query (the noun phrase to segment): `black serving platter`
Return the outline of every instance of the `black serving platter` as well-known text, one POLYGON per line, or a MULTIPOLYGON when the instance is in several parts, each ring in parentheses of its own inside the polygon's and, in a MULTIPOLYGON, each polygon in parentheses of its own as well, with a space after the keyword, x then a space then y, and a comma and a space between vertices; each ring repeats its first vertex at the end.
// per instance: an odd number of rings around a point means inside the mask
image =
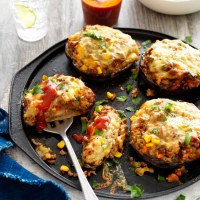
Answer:
MULTIPOLYGON (((60 165, 65 164, 69 166, 73 170, 69 156, 59 156, 59 151, 56 145, 61 139, 60 137, 46 132, 41 133, 37 133, 33 127, 28 126, 23 123, 21 102, 24 90, 30 88, 42 80, 42 75, 52 76, 57 73, 76 77, 80 77, 80 74, 75 70, 71 61, 65 56, 65 45, 67 40, 63 40, 50 48, 34 60, 19 71, 15 75, 12 81, 9 104, 9 121, 10 135, 13 141, 28 155, 45 170, 58 179, 71 186, 80 190, 80 186, 77 178, 73 178, 60 174, 59 169, 60 165), (41 142, 48 147, 50 147, 57 156, 55 165, 48 165, 38 157, 30 140, 34 139, 41 142)), ((188 173, 181 177, 181 186, 177 183, 159 182, 157 179, 158 174, 162 175, 166 175, 173 171, 172 169, 163 169, 155 168, 155 174, 149 174, 147 173, 142 177, 135 174, 129 160, 130 156, 132 156, 137 160, 142 160, 137 155, 137 153, 129 146, 128 137, 124 147, 125 151, 119 162, 127 181, 129 185, 138 184, 144 191, 140 199, 150 198, 167 194, 176 191, 192 184, 200 179, 200 160, 196 161, 187 166, 188 173)), ((135 80, 132 79, 130 69, 129 71, 116 78, 102 82, 91 81, 84 77, 83 80, 87 86, 91 88, 95 94, 96 101, 98 101, 106 98, 106 91, 115 92, 119 96, 124 95, 128 96, 127 102, 109 101, 108 104, 119 110, 123 110, 127 117, 128 118, 134 114, 134 112, 129 112, 124 109, 130 106, 134 106, 136 111, 140 106, 141 104, 151 98, 146 96, 146 89, 149 87, 142 82, 140 76, 135 80), (125 87, 127 83, 131 83, 133 87, 138 87, 139 91, 138 102, 134 103, 131 101, 130 94, 126 92, 125 87)), ((152 42, 166 38, 171 39, 176 39, 172 37, 164 34, 145 30, 126 28, 117 28, 125 33, 130 34, 135 40, 141 44, 147 40, 151 40, 152 42)), ((72 138, 73 133, 81 132, 81 122, 80 117, 75 117, 73 124, 68 131, 69 138, 76 153, 78 158, 81 158, 82 145, 75 142, 72 138)), ((95 190, 96 194, 100 196, 112 199, 130 199, 130 193, 124 193, 121 188, 117 188, 114 194, 110 194, 110 188, 105 188, 107 189, 95 190)), ((182 100, 194 103, 200 109, 200 92, 195 92, 188 95, 183 94, 171 97, 174 99, 182 100)), ((95 180, 98 182, 103 182, 101 177, 102 171, 101 167, 97 169, 97 176, 93 175, 87 179, 91 183, 95 180)), ((159 94, 153 98, 163 97, 172 98, 169 96, 159 94)), ((145 49, 141 46, 141 55, 145 49)), ((140 61, 138 61, 134 67, 138 67, 140 61)), ((117 173, 114 173, 114 179, 117 179, 117 173)), ((86 114, 89 117, 91 113, 86 114)), ((92 112, 94 108, 90 111, 92 112)))

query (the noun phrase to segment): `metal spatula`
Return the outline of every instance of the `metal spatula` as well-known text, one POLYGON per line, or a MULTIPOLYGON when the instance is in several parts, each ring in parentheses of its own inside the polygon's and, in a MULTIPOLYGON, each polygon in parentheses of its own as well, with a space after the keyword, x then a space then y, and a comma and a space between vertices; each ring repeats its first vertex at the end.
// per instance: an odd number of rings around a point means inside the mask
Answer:
POLYGON ((71 125, 73 121, 73 117, 71 118, 69 118, 62 121, 62 123, 59 121, 55 121, 55 127, 52 127, 50 123, 48 123, 47 127, 44 129, 45 131, 57 134, 61 136, 65 142, 68 152, 72 160, 74 166, 78 175, 79 180, 82 190, 84 194, 85 200, 98 200, 98 199, 92 188, 89 183, 80 165, 75 153, 71 144, 66 134, 66 132, 71 125))

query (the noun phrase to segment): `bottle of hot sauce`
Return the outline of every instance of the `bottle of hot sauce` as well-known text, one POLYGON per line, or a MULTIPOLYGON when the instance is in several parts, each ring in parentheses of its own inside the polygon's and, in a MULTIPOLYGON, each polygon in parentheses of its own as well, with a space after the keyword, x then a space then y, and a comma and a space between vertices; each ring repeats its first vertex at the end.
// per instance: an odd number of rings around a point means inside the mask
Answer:
POLYGON ((113 26, 117 24, 118 19, 121 6, 122 0, 82 0, 82 5, 85 22, 87 24, 92 25, 96 24, 109 26, 113 26))

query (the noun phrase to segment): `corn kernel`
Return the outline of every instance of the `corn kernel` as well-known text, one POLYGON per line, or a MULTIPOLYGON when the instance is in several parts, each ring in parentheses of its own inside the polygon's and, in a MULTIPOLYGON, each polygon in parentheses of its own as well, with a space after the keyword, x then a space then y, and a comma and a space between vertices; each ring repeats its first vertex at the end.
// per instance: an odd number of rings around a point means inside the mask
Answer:
POLYGON ((69 170, 69 168, 65 165, 61 165, 60 167, 60 171, 63 172, 68 172, 69 170))
POLYGON ((97 67, 97 72, 98 74, 102 74, 102 69, 99 67, 97 67))
POLYGON ((110 59, 110 53, 106 52, 108 53, 103 54, 103 58, 106 60, 110 59))
POLYGON ((60 149, 64 148, 65 144, 64 140, 61 140, 57 145, 58 148, 60 149))
POLYGON ((137 119, 137 118, 134 114, 130 119, 132 121, 138 120, 137 119))
POLYGON ((152 143, 147 143, 146 145, 147 147, 151 147, 155 145, 152 143))
POLYGON ((117 96, 113 93, 109 92, 105 93, 107 94, 107 98, 111 100, 115 100, 113 99, 117 96))
POLYGON ((48 76, 47 75, 43 75, 42 78, 43 81, 48 80, 48 76))
POLYGON ((107 143, 105 142, 107 141, 103 138, 100 138, 100 142, 103 144, 107 143))
POLYGON ((122 155, 123 154, 117 151, 114 156, 118 158, 120 158, 122 155))
POLYGON ((85 65, 82 65, 81 68, 81 70, 85 71, 89 68, 85 65))
POLYGON ((153 144, 159 144, 160 142, 160 140, 158 139, 153 138, 152 140, 151 140, 153 144))
POLYGON ((148 143, 151 141, 152 137, 151 135, 145 135, 144 138, 145 142, 148 143))

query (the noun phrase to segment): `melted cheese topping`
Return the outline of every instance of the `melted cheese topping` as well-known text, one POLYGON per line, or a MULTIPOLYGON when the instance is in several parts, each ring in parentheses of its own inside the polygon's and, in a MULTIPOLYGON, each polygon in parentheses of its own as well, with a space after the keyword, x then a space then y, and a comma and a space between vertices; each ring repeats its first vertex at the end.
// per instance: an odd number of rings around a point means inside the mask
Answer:
MULTIPOLYGON (((129 64, 133 62, 138 60, 139 54, 139 50, 138 46, 135 41, 131 37, 129 34, 125 34, 120 31, 106 26, 95 25, 93 26, 88 26, 83 30, 73 35, 68 37, 68 43, 76 44, 70 57, 75 60, 75 65, 82 71, 87 72, 91 72, 96 73, 96 75, 115 73, 119 71, 129 64)), ((70 48, 69 44, 66 48, 70 48)), ((66 51, 70 51, 69 49, 66 51)))
POLYGON ((200 76, 200 51, 191 47, 191 46, 179 40, 173 40, 165 39, 161 41, 156 41, 151 47, 150 53, 150 57, 153 58, 153 59, 149 66, 149 71, 155 75, 156 77, 156 83, 159 85, 162 79, 165 78, 174 79, 174 73, 169 72, 169 68, 168 70, 166 66, 170 64, 172 66, 176 69, 178 75, 180 73, 188 72, 193 76, 200 76))
POLYGON ((131 128, 133 131, 141 127, 141 123, 145 125, 145 129, 141 134, 142 138, 148 142, 151 140, 157 142, 160 146, 164 146, 169 149, 173 148, 178 150, 180 144, 184 144, 186 132, 189 136, 199 139, 200 131, 200 110, 193 104, 185 102, 174 101, 167 99, 154 99, 148 101, 144 103, 141 107, 131 119, 131 128))

